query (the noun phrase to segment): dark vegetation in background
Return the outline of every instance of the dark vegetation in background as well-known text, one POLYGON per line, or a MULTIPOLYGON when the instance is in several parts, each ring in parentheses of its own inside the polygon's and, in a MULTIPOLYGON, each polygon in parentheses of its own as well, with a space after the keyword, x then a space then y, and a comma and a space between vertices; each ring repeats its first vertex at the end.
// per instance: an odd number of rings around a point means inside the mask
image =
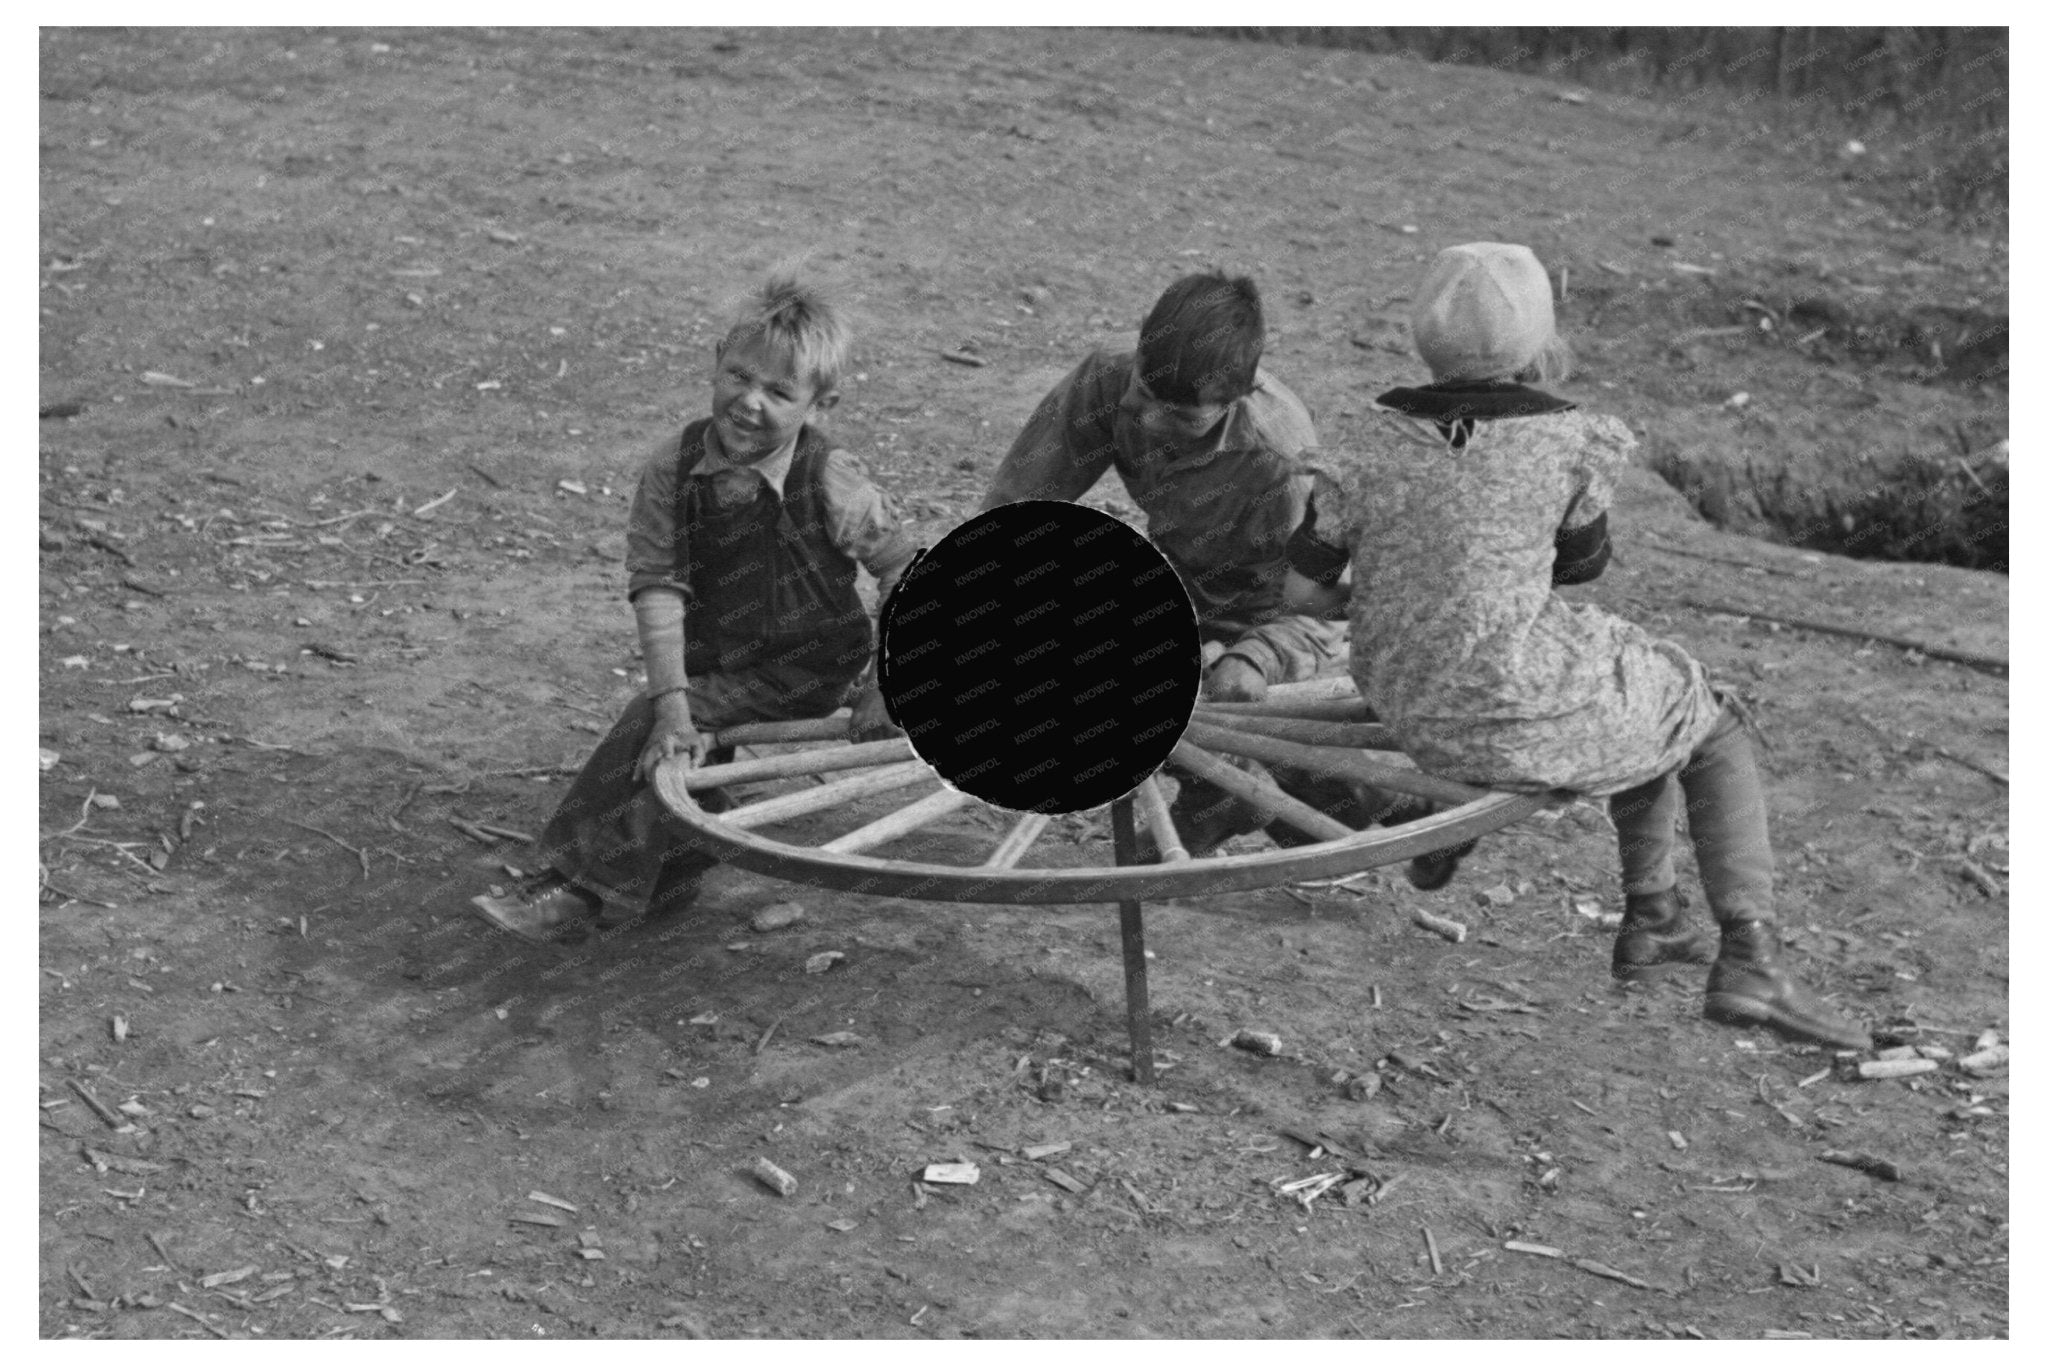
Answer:
MULTIPOLYGON (((1851 497, 1796 487, 1780 487, 1768 504, 1781 517, 1795 516, 1800 508, 1809 509, 1787 537, 1793 543, 1860 558, 1935 562, 2007 573, 2009 528, 2008 465, 2002 440, 1994 453, 1946 457, 1917 453, 1886 469, 1884 482, 1851 497)), ((1793 483, 1777 472, 1781 486, 1793 483)))
POLYGON ((1810 457, 1792 460, 1770 435, 1759 435, 1752 454, 1701 459, 1702 452, 1651 433, 1640 458, 1711 522, 1802 547, 1866 559, 1921 561, 2006 572, 2008 551, 2008 447, 2005 418, 2009 329, 2005 312, 1920 302, 1890 294, 1856 295, 1829 291, 1827 283, 1788 263, 1763 272, 1730 265, 1676 293, 1645 292, 1598 277, 1583 286, 1574 275, 1571 298, 1559 312, 1567 331, 1641 328, 1653 318, 1685 328, 1696 341, 1671 346, 1664 363, 1683 373, 1695 366, 1694 344, 1750 353, 1780 367, 1809 363, 1858 378, 1948 389, 1957 399, 1944 438, 1928 446, 1924 429, 1857 451, 1853 464, 1810 457))
POLYGON ((1955 451, 1891 453, 1867 481, 1812 478, 1781 463, 1750 458, 1738 465, 1703 468, 1653 441, 1645 462, 1717 526, 1730 520, 1724 511, 1731 500, 1743 497, 1769 517, 1774 539, 1796 546, 1862 559, 1942 563, 1972 569, 2007 572, 2009 531, 2008 448, 2004 438, 1973 450, 1978 424, 1957 424, 1955 451))
MULTIPOLYGON (((1720 136, 1765 155, 1804 158, 1902 213, 1959 235, 2006 239, 2009 207, 2008 29, 1994 27, 1602 27, 1211 27, 1182 30, 1202 36, 1363 51, 1537 75, 1693 111, 1702 123, 1688 135, 1720 136)), ((1789 543, 1864 558, 1932 561, 2004 572, 2008 538, 2007 445, 1974 419, 1957 425, 1957 450, 1902 455, 1858 483, 1816 482, 1783 467, 1704 470, 1696 462, 1651 451, 1650 464, 1711 520, 1725 522, 1731 497, 1753 504, 1776 537, 1789 543)), ((1754 323, 1760 309, 1777 325, 1757 338, 1780 345, 1797 336, 1805 353, 1833 363, 1886 369, 1904 378, 1965 388, 2007 385, 2007 314, 1982 308, 1842 302, 1780 281, 1775 289, 1754 281, 1706 291, 1688 310, 1700 323, 1754 323)))

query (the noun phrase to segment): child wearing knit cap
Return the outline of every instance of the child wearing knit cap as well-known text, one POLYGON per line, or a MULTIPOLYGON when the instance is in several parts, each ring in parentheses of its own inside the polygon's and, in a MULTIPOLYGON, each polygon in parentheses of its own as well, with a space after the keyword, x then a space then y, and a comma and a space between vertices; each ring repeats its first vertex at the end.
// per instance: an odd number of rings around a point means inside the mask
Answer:
POLYGON ((1719 1023, 1766 1026, 1787 1037, 1854 1049, 1870 1046, 1865 1029, 1831 1010, 1779 961, 1765 798, 1746 719, 1685 650, 1607 612, 1557 596, 1552 587, 1596 578, 1608 557, 1606 512, 1634 439, 1618 418, 1587 413, 1538 387, 1567 377, 1571 355, 1556 333, 1548 275, 1526 246, 1477 242, 1441 252, 1423 282, 1412 314, 1413 339, 1433 382, 1380 395, 1374 436, 1358 452, 1322 460, 1305 520, 1290 542, 1289 607, 1335 615, 1348 597, 1337 581, 1348 566, 1351 670, 1358 689, 1421 768, 1487 788, 1607 796, 1618 835, 1627 908, 1612 957, 1615 977, 1635 981, 1687 964, 1710 962, 1704 1013, 1719 1023), (1707 902, 1719 927, 1718 950, 1683 921, 1672 857, 1680 810, 1686 817, 1707 902))

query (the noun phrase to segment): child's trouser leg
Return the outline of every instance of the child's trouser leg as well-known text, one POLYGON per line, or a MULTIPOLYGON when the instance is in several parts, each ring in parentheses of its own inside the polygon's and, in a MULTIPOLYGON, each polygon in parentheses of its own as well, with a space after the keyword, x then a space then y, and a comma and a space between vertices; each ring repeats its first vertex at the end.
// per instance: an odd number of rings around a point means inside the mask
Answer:
POLYGON ((653 728, 653 706, 642 696, 634 698, 582 766, 544 831, 537 852, 562 876, 593 889, 615 880, 602 875, 608 870, 628 870, 638 848, 636 812, 643 788, 633 773, 653 728))
MULTIPOLYGON (((639 782, 633 771, 654 727, 653 707, 645 698, 635 698, 589 758, 546 828, 539 850, 557 873, 602 898, 607 923, 666 908, 694 896, 697 878, 718 860, 679 838, 679 829, 651 786, 639 782)), ((693 725, 706 732, 750 721, 798 719, 828 715, 843 702, 851 684, 758 671, 704 675, 691 681, 688 692, 693 725)), ((707 756, 714 762, 732 757, 729 750, 707 756)), ((705 805, 717 810, 717 801, 707 798, 705 805)))
POLYGON ((1724 708, 1715 726, 1677 775, 1684 791, 1687 819, 1705 895, 1716 921, 1724 925, 1737 922, 1769 923, 1775 920, 1772 852, 1769 839, 1765 792, 1747 729, 1732 711, 1724 708))
POLYGON ((1669 771, 1610 798, 1609 811, 1616 830, 1626 907, 1612 952, 1612 974, 1621 981, 1645 981, 1685 964, 1704 964, 1714 960, 1711 940, 1685 925, 1673 860, 1677 824, 1684 795, 1678 772, 1669 771))
POLYGON ((1684 796, 1676 771, 1663 773, 1638 786, 1616 794, 1609 799, 1609 812, 1616 831, 1624 894, 1631 896, 1668 891, 1677 884, 1673 859, 1678 823, 1684 796))
MULTIPOLYGON (((648 899, 673 844, 664 828, 664 812, 654 791, 635 776, 635 768, 652 732, 654 719, 652 704, 642 697, 632 701, 583 766, 543 833, 540 850, 554 870, 573 884, 602 898, 608 912, 615 907, 637 911, 648 899)), ((710 724, 709 718, 696 718, 693 696, 693 719, 701 726, 710 724)))
POLYGON ((1721 931, 1721 947, 1707 981, 1706 1017, 1721 1023, 1766 1026, 1789 1038, 1854 1049, 1870 1047, 1870 1036, 1860 1025, 1833 1011, 1777 960, 1781 947, 1777 938, 1764 790, 1747 730, 1732 710, 1724 709, 1716 725, 1679 774, 1686 794, 1687 815, 1707 899, 1721 931))

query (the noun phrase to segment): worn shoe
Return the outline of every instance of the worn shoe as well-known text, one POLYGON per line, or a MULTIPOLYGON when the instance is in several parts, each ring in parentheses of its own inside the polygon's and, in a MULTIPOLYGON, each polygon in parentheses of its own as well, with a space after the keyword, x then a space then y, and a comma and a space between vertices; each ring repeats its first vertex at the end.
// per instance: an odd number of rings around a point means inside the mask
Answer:
MULTIPOLYGON (((1475 840, 1412 858, 1405 870, 1405 876, 1411 886, 1424 891, 1440 890, 1452 881, 1462 861, 1477 848, 1475 840)), ((1391 793, 1376 793, 1380 807, 1375 818, 1382 827, 1390 828, 1409 823, 1436 813, 1441 808, 1422 799, 1391 793)), ((1368 787, 1363 792, 1376 792, 1368 787)))
POLYGON ((1617 980, 1629 982, 1656 979, 1685 964, 1706 964, 1716 960, 1709 936, 1685 923, 1682 904, 1675 888, 1661 891, 1627 895, 1623 919, 1613 948, 1612 973, 1617 980))
POLYGON ((1762 922, 1740 921, 1722 925, 1720 951, 1709 974, 1704 1009, 1707 1019, 1724 1024, 1769 1027, 1786 1038, 1844 1049, 1866 1050, 1873 1045, 1869 1034, 1862 1026, 1832 1011, 1776 960, 1779 943, 1774 927, 1762 922))
POLYGON ((1411 886, 1421 891, 1435 891, 1447 886, 1453 879, 1463 859, 1476 850, 1475 839, 1450 848, 1421 855, 1410 860, 1404 875, 1411 886))
POLYGON ((534 943, 551 943, 567 929, 593 919, 597 909, 593 899, 563 881, 556 880, 545 884, 531 895, 507 897, 478 896, 471 899, 471 905, 479 916, 496 927, 534 943))

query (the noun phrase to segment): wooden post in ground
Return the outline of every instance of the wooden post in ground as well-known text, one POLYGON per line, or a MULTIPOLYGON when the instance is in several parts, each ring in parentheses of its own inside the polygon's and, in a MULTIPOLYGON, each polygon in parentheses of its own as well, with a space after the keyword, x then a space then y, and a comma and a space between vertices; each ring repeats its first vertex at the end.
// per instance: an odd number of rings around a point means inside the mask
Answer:
MULTIPOLYGON (((1150 1026, 1149 994, 1141 902, 1133 900, 1119 903, 1126 988, 1127 1024, 1131 1047, 1133 1080, 1140 1085, 1153 1085, 1155 1078, 1150 1026)), ((1118 866, 1136 863, 1136 832, 1132 797, 1125 796, 1112 803, 1111 818, 1115 856, 1118 866)))

